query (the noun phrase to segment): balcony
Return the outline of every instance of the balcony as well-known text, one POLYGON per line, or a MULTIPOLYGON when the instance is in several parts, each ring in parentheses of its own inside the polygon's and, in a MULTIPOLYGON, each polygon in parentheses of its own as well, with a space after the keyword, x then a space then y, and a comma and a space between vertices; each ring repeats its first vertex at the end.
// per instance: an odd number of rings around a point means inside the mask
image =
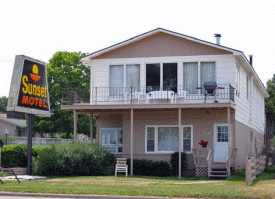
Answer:
POLYGON ((163 87, 92 87, 90 92, 85 92, 81 90, 77 89, 62 89, 62 105, 69 105, 83 103, 87 103, 91 105, 112 105, 135 104, 142 104, 140 105, 149 104, 184 104, 207 103, 234 103, 234 88, 229 84, 227 85, 218 85, 217 88, 211 91, 208 90, 203 87, 196 87, 192 86, 188 87, 167 88, 163 87))

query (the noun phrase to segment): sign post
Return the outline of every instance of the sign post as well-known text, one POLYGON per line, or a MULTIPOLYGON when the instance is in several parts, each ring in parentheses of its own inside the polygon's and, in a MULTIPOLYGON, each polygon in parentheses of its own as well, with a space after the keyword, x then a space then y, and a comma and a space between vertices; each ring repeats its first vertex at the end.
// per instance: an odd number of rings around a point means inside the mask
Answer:
POLYGON ((31 169, 32 161, 32 114, 28 114, 28 121, 27 138, 27 148, 28 146, 27 151, 27 174, 30 175, 32 174, 32 167, 31 169))
POLYGON ((25 113, 28 115, 28 131, 27 129, 28 137, 28 156, 28 165, 27 169, 29 175, 31 175, 32 145, 32 115, 45 116, 50 116, 50 111, 49 96, 47 80, 46 67, 46 63, 23 55, 16 55, 15 60, 12 78, 9 96, 8 102, 7 111, 11 111, 25 113))

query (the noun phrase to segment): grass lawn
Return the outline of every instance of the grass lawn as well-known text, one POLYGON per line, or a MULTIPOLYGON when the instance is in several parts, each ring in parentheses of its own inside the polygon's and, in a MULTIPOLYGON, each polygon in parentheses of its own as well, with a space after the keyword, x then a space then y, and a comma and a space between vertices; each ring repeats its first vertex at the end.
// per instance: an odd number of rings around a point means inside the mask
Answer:
POLYGON ((48 178, 47 180, 39 181, 25 181, 18 183, 15 181, 4 181, 6 184, 0 184, 0 191, 22 192, 72 194, 91 194, 114 195, 136 195, 141 196, 145 195, 158 196, 167 196, 182 197, 186 196, 191 197, 206 197, 229 198, 275 198, 275 167, 270 167, 267 172, 263 173, 249 186, 245 186, 244 172, 238 174, 233 176, 229 179, 220 182, 215 181, 208 183, 201 183, 209 180, 207 179, 184 178, 180 180, 175 177, 147 177, 135 176, 126 178, 122 175, 120 175, 116 178, 112 176, 60 177, 48 178))

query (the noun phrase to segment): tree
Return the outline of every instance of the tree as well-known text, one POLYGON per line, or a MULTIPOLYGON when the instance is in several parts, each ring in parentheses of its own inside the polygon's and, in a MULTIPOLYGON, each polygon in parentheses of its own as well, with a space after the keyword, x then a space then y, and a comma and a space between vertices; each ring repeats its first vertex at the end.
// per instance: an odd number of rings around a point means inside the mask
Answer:
POLYGON ((273 164, 275 164, 275 137, 274 139, 275 131, 275 74, 274 74, 272 79, 268 80, 267 85, 267 91, 269 95, 269 98, 266 98, 265 103, 266 123, 265 145, 263 152, 268 157, 267 161, 268 163, 270 157, 273 161, 273 164))
MULTIPOLYGON (((47 65, 47 73, 48 83, 50 102, 50 107, 52 112, 52 116, 48 118, 44 118, 34 117, 33 122, 33 131, 37 133, 52 133, 66 133, 68 139, 73 130, 73 113, 61 109, 61 97, 62 89, 67 88, 79 89, 85 92, 89 92, 90 86, 90 68, 84 65, 79 60, 87 54, 79 52, 78 53, 66 52, 57 52, 52 57, 47 65)), ((90 121, 89 116, 83 115, 79 115, 78 120, 78 132, 88 135, 90 134, 90 121)))
POLYGON ((275 74, 274 74, 272 79, 268 80, 267 85, 267 91, 269 95, 269 98, 266 98, 265 103, 266 122, 266 140, 270 140, 275 134, 275 74))
POLYGON ((0 113, 6 113, 7 104, 8 102, 8 98, 4 96, 0 97, 0 113))

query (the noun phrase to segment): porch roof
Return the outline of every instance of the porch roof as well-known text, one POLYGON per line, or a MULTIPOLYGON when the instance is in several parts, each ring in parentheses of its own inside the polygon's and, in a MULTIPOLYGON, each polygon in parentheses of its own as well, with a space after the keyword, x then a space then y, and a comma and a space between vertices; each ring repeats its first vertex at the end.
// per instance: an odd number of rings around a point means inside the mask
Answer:
POLYGON ((110 110, 121 110, 142 109, 156 109, 154 110, 161 109, 180 109, 178 108, 185 109, 199 109, 206 108, 204 109, 219 108, 230 108, 235 109, 235 104, 231 103, 206 103, 186 104, 135 104, 105 105, 92 105, 88 103, 80 103, 78 104, 66 105, 62 105, 61 108, 63 110, 73 111, 75 110, 79 113, 83 113, 83 114, 87 113, 87 114, 92 112, 90 111, 102 112, 110 110))

